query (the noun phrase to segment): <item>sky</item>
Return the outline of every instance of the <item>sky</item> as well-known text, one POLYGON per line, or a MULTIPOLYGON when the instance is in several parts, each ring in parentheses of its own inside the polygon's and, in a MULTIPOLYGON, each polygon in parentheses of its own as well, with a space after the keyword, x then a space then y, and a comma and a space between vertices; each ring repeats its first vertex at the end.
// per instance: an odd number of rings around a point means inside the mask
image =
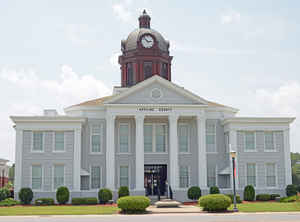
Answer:
MULTIPOLYGON (((172 81, 208 100, 231 106, 240 109, 238 116, 280 116, 300 118, 300 1, 288 0, 283 1, 269 0, 260 1, 208 0, 183 1, 179 0, 84 0, 25 0, 0 0, 0 99, 1 103, 0 116, 0 157, 14 161, 15 137, 11 115, 41 115, 44 109, 56 109, 63 115, 63 108, 77 103, 111 94, 113 86, 120 85, 120 70, 117 59, 120 52, 121 40, 126 38, 131 31, 138 27, 138 17, 145 8, 151 17, 151 27, 160 32, 170 43, 170 54, 174 56, 172 67, 172 81)), ((296 119, 291 126, 291 150, 300 152, 300 120, 296 119)))

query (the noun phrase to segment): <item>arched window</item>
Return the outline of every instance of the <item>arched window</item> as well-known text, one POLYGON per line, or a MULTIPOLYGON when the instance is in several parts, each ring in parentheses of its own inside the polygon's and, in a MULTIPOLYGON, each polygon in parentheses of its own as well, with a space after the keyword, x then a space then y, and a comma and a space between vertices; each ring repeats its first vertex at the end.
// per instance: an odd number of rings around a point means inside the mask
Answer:
POLYGON ((127 63, 126 65, 127 81, 127 86, 132 86, 134 84, 133 71, 132 63, 127 63))
POLYGON ((152 62, 144 62, 143 68, 144 72, 144 79, 146 79, 152 76, 152 62))
POLYGON ((161 75, 163 78, 168 79, 168 64, 166 63, 162 63, 161 70, 161 75))

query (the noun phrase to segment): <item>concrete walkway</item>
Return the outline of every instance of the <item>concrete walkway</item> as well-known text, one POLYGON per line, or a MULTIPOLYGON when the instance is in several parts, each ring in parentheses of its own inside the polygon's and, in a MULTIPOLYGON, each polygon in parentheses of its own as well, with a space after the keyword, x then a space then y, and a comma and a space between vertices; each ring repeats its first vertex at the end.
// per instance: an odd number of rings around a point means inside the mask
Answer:
POLYGON ((165 207, 158 208, 155 206, 151 206, 147 208, 147 211, 154 214, 159 214, 159 213, 163 214, 170 213, 197 213, 202 212, 201 208, 197 206, 185 205, 180 205, 179 207, 167 208, 163 208, 165 207))

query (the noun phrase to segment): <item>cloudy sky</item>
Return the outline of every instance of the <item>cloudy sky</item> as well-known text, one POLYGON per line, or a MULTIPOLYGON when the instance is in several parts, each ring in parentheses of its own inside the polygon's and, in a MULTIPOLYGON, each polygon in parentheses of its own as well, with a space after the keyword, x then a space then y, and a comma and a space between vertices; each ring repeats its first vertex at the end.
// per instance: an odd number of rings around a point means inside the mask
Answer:
MULTIPOLYGON (((130 0, 117 1, 81 0, 28 0, 24 1, 2 0, 0 4, 0 25, 1 29, 0 40, 0 99, 1 103, 0 116, 0 157, 14 161, 15 135, 9 115, 40 115, 44 108, 55 108, 62 114, 64 107, 87 100, 110 94, 113 86, 120 84, 120 74, 117 59, 120 49, 120 42, 138 25, 137 18, 145 7, 152 18, 151 26, 162 33, 171 43, 171 53, 174 57, 172 68, 172 77, 174 82, 207 99, 235 107, 240 109, 239 116, 292 116, 300 118, 300 1, 287 0, 283 1, 267 0, 236 1, 230 0, 218 1, 196 0, 192 1, 130 0)), ((291 126, 291 150, 300 152, 300 120, 296 120, 291 126)))

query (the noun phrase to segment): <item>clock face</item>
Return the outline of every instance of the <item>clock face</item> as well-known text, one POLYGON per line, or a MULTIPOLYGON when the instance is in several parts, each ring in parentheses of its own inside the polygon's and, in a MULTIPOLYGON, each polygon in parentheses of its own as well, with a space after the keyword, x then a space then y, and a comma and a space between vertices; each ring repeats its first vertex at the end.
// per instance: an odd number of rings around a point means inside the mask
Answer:
POLYGON ((152 36, 150 35, 146 35, 144 36, 143 36, 141 41, 144 48, 151 48, 154 44, 154 40, 152 36))

